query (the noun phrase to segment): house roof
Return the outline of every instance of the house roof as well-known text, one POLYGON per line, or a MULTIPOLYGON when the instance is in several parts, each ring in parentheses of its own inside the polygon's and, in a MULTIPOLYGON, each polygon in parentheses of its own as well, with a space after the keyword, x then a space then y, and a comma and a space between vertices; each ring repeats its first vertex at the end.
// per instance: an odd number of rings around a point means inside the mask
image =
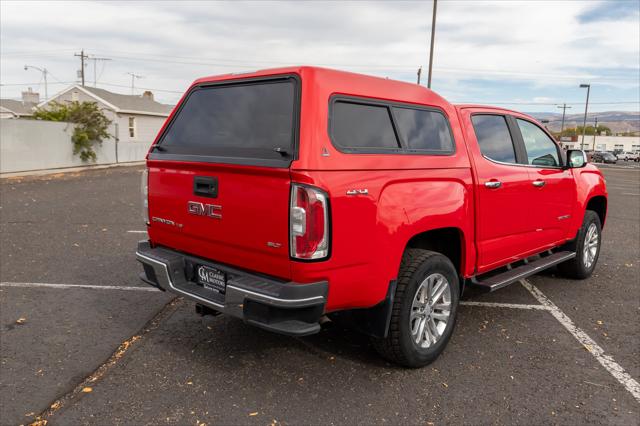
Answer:
POLYGON ((134 111, 156 113, 168 115, 172 111, 173 106, 160 103, 148 98, 138 95, 126 95, 112 92, 99 88, 83 86, 83 89, 106 101, 112 105, 123 111, 134 111))
POLYGON ((20 100, 6 99, 0 99, 0 107, 4 110, 11 112, 19 116, 29 116, 33 114, 33 108, 37 105, 34 103, 24 103, 20 100))
POLYGON ((49 102, 54 101, 60 96, 72 90, 79 90, 101 102, 106 105, 117 113, 127 113, 147 115, 168 116, 173 108, 172 105, 163 104, 141 95, 128 95, 111 92, 107 90, 93 87, 75 85, 54 96, 47 101, 38 104, 39 108, 49 102))

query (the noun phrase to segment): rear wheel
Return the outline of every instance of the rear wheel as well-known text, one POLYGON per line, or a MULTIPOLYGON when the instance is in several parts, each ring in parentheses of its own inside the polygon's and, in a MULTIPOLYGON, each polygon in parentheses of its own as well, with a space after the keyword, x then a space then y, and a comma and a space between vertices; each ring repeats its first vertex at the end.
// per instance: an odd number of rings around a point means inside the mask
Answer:
POLYGON ((433 362, 444 349, 452 334, 456 318, 459 295, 459 281, 456 269, 448 258, 438 253, 419 249, 408 249, 402 259, 394 301, 391 320, 387 337, 373 340, 374 347, 385 358, 393 362, 409 367, 421 367, 433 362))
POLYGON ((594 270, 599 256, 601 244, 601 224, 600 219, 597 213, 591 210, 587 210, 584 217, 583 224, 574 243, 574 248, 576 251, 576 257, 557 266, 560 272, 567 277, 579 279, 584 279, 590 276, 594 270))

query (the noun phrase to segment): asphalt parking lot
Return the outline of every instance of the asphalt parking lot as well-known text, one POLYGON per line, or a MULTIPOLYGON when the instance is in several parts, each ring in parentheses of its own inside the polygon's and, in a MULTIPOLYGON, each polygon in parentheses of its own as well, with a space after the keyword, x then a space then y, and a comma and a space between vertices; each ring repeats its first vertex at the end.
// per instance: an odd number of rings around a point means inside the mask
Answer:
POLYGON ((198 317, 192 303, 142 285, 137 278, 140 268, 133 256, 137 240, 145 238, 139 206, 140 167, 126 167, 36 178, 3 179, 0 183, 0 309, 0 425, 27 424, 39 419, 55 425, 110 424, 126 425, 143 424, 209 425, 222 424, 503 424, 640 424, 640 166, 624 164, 603 167, 610 193, 609 212, 599 264, 592 278, 578 282, 555 277, 553 269, 492 294, 466 293, 454 336, 442 356, 434 364, 419 370, 404 370, 380 360, 364 337, 330 323, 317 335, 298 339, 271 334, 226 317, 198 317))

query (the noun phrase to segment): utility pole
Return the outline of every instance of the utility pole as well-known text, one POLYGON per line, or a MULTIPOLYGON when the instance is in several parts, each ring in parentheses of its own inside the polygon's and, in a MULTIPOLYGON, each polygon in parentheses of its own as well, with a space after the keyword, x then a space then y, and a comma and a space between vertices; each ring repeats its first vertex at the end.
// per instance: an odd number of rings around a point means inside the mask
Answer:
POLYGON ((417 72, 417 84, 419 85, 420 83, 422 70, 422 66, 420 66, 417 72))
POLYGON ((35 66, 29 65, 24 65, 24 69, 25 71, 29 69, 30 68, 37 70, 41 72, 43 76, 45 89, 45 100, 48 100, 48 89, 47 78, 48 70, 45 68, 40 68, 35 66))
POLYGON ((562 106, 557 106, 557 108, 561 108, 563 109, 561 125, 561 130, 560 135, 562 138, 562 133, 564 129, 565 117, 565 115, 566 109, 570 109, 571 107, 572 106, 567 106, 565 102, 562 106))
POLYGON ((140 79, 144 77, 141 75, 136 74, 132 72, 128 72, 125 74, 131 75, 131 95, 134 95, 134 90, 135 88, 134 83, 135 79, 140 79))
POLYGON ((81 84, 84 88, 85 82, 85 59, 88 59, 88 55, 84 55, 84 50, 82 49, 80 54, 74 54, 74 56, 79 57, 80 57, 81 63, 81 70, 80 68, 81 76, 81 84))
POLYGON ((597 134, 598 123, 598 119, 596 116, 595 121, 594 130, 593 145, 592 149, 595 153, 596 134, 597 134))
POLYGON ((89 60, 93 61, 94 84, 94 87, 98 86, 97 85, 97 78, 96 74, 97 62, 100 61, 108 61, 113 60, 109 58, 93 57, 88 57, 89 60))
POLYGON ((437 0, 433 0, 432 26, 431 30, 430 53, 429 58, 428 79, 428 83, 427 87, 431 89, 432 73, 433 56, 434 48, 435 32, 436 18, 437 4, 437 0))
POLYGON ((581 143, 581 149, 584 150, 584 140, 586 128, 586 122, 588 109, 588 105, 590 90, 590 84, 580 84, 579 88, 587 88, 587 94, 586 99, 584 116, 583 123, 583 129, 581 143))

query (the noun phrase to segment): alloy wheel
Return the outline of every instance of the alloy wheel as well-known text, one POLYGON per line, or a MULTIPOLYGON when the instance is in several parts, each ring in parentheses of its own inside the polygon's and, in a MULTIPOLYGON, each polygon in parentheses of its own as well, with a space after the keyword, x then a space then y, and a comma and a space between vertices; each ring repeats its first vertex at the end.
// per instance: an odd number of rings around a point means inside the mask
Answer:
POLYGON ((413 300, 409 321, 412 338, 416 345, 422 348, 427 348, 437 343, 444 333, 451 314, 451 292, 449 283, 445 276, 439 273, 433 273, 426 277, 418 287, 413 300))

